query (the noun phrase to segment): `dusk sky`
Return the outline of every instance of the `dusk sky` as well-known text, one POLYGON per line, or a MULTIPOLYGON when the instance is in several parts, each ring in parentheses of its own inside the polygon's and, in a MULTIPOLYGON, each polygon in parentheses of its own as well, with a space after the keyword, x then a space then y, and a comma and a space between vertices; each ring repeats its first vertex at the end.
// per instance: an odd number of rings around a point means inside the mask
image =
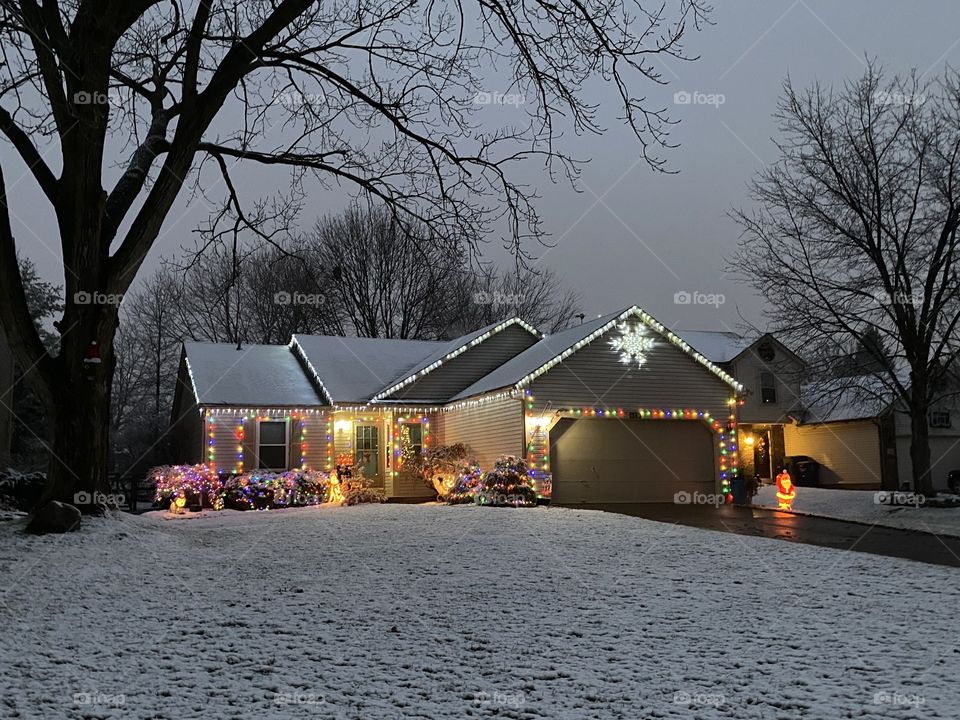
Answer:
MULTIPOLYGON (((561 148, 581 159, 589 159, 577 193, 564 181, 554 185, 539 168, 526 168, 517 178, 536 186, 541 196, 538 206, 554 248, 530 248, 544 266, 552 268, 578 292, 588 317, 637 302, 668 326, 690 329, 734 329, 742 323, 740 315, 760 324, 762 304, 740 281, 724 273, 726 260, 736 244, 740 228, 726 215, 731 208, 748 204, 747 183, 759 168, 775 159, 773 111, 787 74, 800 87, 817 80, 830 85, 861 76, 866 56, 876 57, 890 74, 916 71, 932 78, 949 64, 960 68, 959 8, 954 0, 925 0, 919 3, 867 0, 724 0, 716 3, 712 26, 687 35, 686 50, 701 57, 697 62, 657 59, 667 86, 640 85, 652 105, 663 105, 679 123, 670 135, 680 146, 664 153, 676 175, 655 174, 639 157, 639 145, 617 119, 618 108, 607 88, 589 88, 603 104, 599 113, 608 129, 602 137, 563 135, 561 148), (714 104, 674 104, 677 92, 717 96, 714 104), (676 304, 678 291, 708 304, 676 304)), ((62 283, 58 241, 48 215, 31 212, 44 202, 26 177, 14 186, 15 229, 22 252, 34 260, 48 279, 62 283)), ((183 191, 141 276, 190 240, 192 230, 206 217, 205 206, 183 191)), ((319 214, 343 208, 348 193, 318 189, 311 197, 302 224, 308 227, 319 214)), ((247 189, 258 189, 283 176, 267 176, 257 168, 236 174, 247 189)), ((505 259, 495 238, 486 249, 491 260, 505 259)), ((16 169, 8 144, 0 150, 16 169)), ((521 111, 520 107, 505 107, 500 115, 521 111)))

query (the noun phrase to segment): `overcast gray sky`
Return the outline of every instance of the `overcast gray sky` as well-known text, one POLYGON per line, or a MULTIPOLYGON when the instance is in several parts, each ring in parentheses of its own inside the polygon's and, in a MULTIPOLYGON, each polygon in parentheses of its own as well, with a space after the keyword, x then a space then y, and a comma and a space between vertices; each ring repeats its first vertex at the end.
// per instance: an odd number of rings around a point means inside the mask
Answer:
MULTIPOLYGON (((583 310, 591 316, 637 302, 668 326, 692 329, 733 329, 741 323, 737 312, 758 323, 762 301, 724 272, 725 259, 735 246, 739 229, 726 215, 729 208, 747 204, 747 183, 759 168, 775 159, 773 113, 786 74, 798 85, 839 83, 863 73, 865 55, 878 58, 889 73, 917 70, 935 76, 947 63, 960 68, 960 2, 949 0, 715 0, 714 25, 687 37, 687 49, 702 58, 693 64, 669 59, 659 61, 667 87, 647 87, 649 100, 667 107, 680 123, 671 133, 680 146, 666 154, 677 175, 654 174, 639 158, 637 142, 616 122, 616 106, 600 113, 610 130, 601 137, 564 137, 563 149, 591 161, 583 171, 580 194, 564 183, 552 185, 544 173, 529 171, 520 179, 536 184, 542 198, 538 205, 555 248, 534 250, 544 265, 554 269, 581 294, 583 310), (673 104, 676 92, 722 95, 722 104, 673 104), (698 293, 705 304, 677 304, 677 292, 698 293)), ((42 200, 25 178, 11 192, 16 215, 14 228, 22 251, 36 262, 46 278, 62 283, 55 229, 29 210, 42 200)), ((190 205, 184 192, 144 270, 148 273, 160 256, 174 253, 205 214, 202 204, 190 205)), ((303 223, 310 225, 317 214, 342 207, 344 194, 318 192, 303 223)), ((249 173, 247 182, 261 184, 263 177, 249 173)), ((1 147, 5 163, 11 155, 8 145, 1 147)), ((490 244, 491 257, 497 259, 497 243, 490 244)))

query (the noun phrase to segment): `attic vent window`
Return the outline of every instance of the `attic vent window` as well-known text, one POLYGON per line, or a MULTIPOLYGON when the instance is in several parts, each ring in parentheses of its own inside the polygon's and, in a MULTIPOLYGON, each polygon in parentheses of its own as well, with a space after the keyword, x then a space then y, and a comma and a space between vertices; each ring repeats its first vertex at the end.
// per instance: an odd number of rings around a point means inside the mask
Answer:
POLYGON ((774 374, 770 372, 764 371, 760 373, 760 388, 761 402, 764 404, 775 404, 777 400, 776 380, 774 374))
POLYGON ((952 427, 950 411, 930 411, 929 426, 932 428, 939 428, 948 429, 952 427))
POLYGON ((758 355, 762 361, 767 362, 773 361, 775 357, 775 352, 773 346, 768 342, 763 342, 757 349, 758 355))

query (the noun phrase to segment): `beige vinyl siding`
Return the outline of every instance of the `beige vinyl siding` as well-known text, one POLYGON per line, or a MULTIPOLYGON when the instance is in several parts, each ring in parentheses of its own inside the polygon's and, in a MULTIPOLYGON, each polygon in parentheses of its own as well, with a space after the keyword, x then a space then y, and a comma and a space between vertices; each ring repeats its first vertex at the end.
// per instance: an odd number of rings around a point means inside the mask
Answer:
POLYGON ((548 401, 555 410, 569 407, 616 408, 633 411, 639 408, 662 409, 694 409, 708 412, 723 422, 729 414, 728 401, 735 391, 702 365, 664 338, 660 339, 649 353, 643 367, 620 362, 618 354, 610 345, 610 340, 618 331, 614 329, 579 350, 538 378, 529 387, 539 406, 548 401))
POLYGON ((765 362, 757 356, 755 347, 740 356, 731 367, 731 374, 744 385, 747 391, 743 404, 739 409, 739 421, 744 424, 749 423, 783 423, 788 421, 788 413, 799 405, 800 379, 803 368, 802 364, 794 358, 785 354, 775 343, 771 343, 776 353, 773 361, 765 362), (761 374, 764 370, 774 374, 777 403, 763 404, 761 390, 761 374))
MULTIPOLYGON (((305 439, 308 447, 305 457, 308 469, 326 471, 328 468, 328 443, 327 439, 328 431, 328 420, 332 413, 327 410, 307 415, 305 439)), ((329 430, 332 437, 333 430, 331 422, 329 430)), ((331 469, 335 458, 330 458, 331 469)))
POLYGON ((504 397, 474 406, 461 408, 440 413, 436 421, 436 435, 440 444, 449 445, 456 443, 463 443, 470 446, 482 470, 491 469, 498 456, 507 454, 523 456, 524 416, 521 398, 504 397))
POLYGON ((539 339, 519 325, 511 325, 479 344, 453 358, 416 381, 394 393, 392 398, 430 401, 442 401, 452 397, 535 343, 539 339))
POLYGON ((870 420, 803 425, 789 424, 784 426, 785 455, 789 456, 796 455, 807 455, 820 463, 820 485, 825 486, 871 489, 881 487, 881 460, 879 427, 870 420))
MULTIPOLYGON (((212 422, 214 445, 214 465, 217 472, 228 473, 236 472, 238 468, 238 450, 239 442, 237 433, 240 417, 236 415, 226 414, 212 414, 208 413, 204 416, 203 433, 202 462, 208 462, 209 456, 209 445, 211 426, 212 422)), ((250 456, 245 453, 245 460, 249 460, 250 456)), ((246 464, 245 469, 250 467, 246 464)))

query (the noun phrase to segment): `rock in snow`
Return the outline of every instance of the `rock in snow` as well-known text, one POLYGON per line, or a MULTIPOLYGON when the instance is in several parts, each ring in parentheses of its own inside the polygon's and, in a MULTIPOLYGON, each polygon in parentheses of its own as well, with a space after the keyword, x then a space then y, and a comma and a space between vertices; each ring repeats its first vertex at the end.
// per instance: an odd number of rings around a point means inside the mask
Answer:
POLYGON ((65 533, 79 529, 81 522, 81 513, 75 506, 57 501, 50 501, 38 509, 32 517, 26 528, 27 532, 36 534, 57 533, 65 533))

